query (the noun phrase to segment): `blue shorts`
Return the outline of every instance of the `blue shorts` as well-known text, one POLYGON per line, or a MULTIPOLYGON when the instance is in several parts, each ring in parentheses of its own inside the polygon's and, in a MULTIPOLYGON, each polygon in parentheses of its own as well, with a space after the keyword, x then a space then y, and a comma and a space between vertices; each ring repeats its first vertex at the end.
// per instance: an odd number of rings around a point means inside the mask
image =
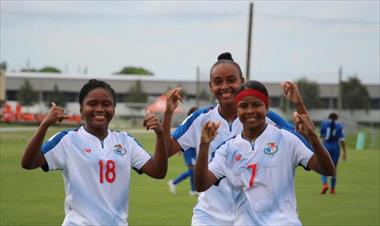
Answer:
POLYGON ((196 157, 196 152, 195 148, 190 148, 183 152, 184 162, 185 160, 186 165, 190 165, 194 166, 195 165, 196 157))

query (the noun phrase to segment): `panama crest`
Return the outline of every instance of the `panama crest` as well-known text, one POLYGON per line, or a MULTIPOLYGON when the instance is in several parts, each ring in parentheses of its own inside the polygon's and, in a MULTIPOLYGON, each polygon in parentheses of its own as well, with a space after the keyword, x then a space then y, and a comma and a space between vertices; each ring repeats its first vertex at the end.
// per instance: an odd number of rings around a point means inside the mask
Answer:
POLYGON ((264 153, 269 155, 273 155, 274 154, 278 151, 278 147, 276 143, 272 142, 270 143, 269 144, 268 142, 267 147, 264 148, 264 153))
POLYGON ((115 154, 122 156, 124 156, 127 152, 127 150, 120 144, 116 144, 118 145, 115 145, 113 150, 115 154))

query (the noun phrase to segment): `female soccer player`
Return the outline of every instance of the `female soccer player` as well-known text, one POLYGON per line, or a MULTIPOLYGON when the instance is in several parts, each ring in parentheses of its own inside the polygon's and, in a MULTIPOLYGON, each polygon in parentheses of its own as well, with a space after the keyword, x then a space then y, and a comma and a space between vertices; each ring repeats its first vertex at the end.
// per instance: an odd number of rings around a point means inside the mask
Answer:
POLYGON ((243 131, 227 141, 215 151, 215 156, 209 164, 208 157, 208 151, 212 141, 219 132, 220 122, 209 120, 204 127, 200 139, 200 148, 195 168, 195 186, 197 191, 205 191, 222 178, 226 177, 236 194, 243 194, 241 200, 235 199, 236 210, 240 218, 235 219, 242 225, 301 225, 297 212, 294 187, 294 181, 295 169, 299 164, 306 168, 309 168, 321 174, 328 175, 335 175, 335 168, 328 153, 320 142, 318 137, 314 132, 314 128, 311 121, 306 114, 301 115, 295 113, 297 127, 302 134, 307 137, 313 147, 314 153, 309 149, 293 134, 286 130, 278 128, 266 122, 269 105, 268 93, 264 85, 256 81, 250 81, 243 85, 234 99, 237 106, 237 112, 239 119, 243 125, 243 131))
MULTIPOLYGON (((209 149, 209 160, 214 156, 216 148, 232 137, 238 134, 242 131, 242 125, 237 116, 237 110, 234 98, 237 91, 244 81, 240 67, 232 58, 231 53, 223 53, 219 55, 218 60, 212 67, 210 71, 210 79, 209 86, 212 93, 219 103, 214 107, 202 108, 195 112, 184 121, 174 132, 171 138, 168 136, 168 144, 169 156, 174 154, 182 150, 186 150, 190 148, 195 148, 199 153, 200 135, 203 127, 209 121, 218 121, 220 125, 217 136, 211 141, 209 149)), ((197 203, 193 210, 192 225, 233 225, 235 221, 235 202, 232 191, 226 179, 221 180, 216 181, 215 185, 206 191, 201 193, 197 203)), ((165 131, 165 135, 169 136, 170 126, 170 121, 174 111, 178 104, 178 100, 182 100, 180 94, 180 88, 176 88, 167 93, 168 98, 166 111, 164 115, 163 124, 165 131)), ((303 102, 294 86, 288 84, 284 84, 284 89, 286 96, 296 104, 297 109, 304 110, 303 102)), ((269 123, 277 124, 279 127, 294 130, 287 122, 274 112, 268 111, 266 119, 269 123)))
POLYGON ((111 86, 103 81, 92 79, 84 85, 80 91, 79 97, 80 111, 84 125, 77 129, 59 132, 42 145, 44 138, 49 127, 65 118, 63 109, 53 103, 49 112, 27 145, 21 164, 24 169, 34 169, 40 167, 45 171, 56 170, 61 170, 64 177, 65 187, 65 218, 62 225, 127 225, 128 209, 128 202, 131 168, 155 178, 164 178, 167 171, 167 150, 162 127, 156 115, 145 115, 144 126, 148 129, 152 129, 156 135, 156 149, 153 158, 126 132, 111 131, 108 127, 115 113, 116 100, 114 91, 111 86))
MULTIPOLYGON (((344 130, 342 124, 336 121, 338 119, 338 115, 335 113, 331 113, 329 116, 329 120, 322 123, 320 131, 320 136, 323 140, 323 144, 328 151, 331 157, 335 167, 337 167, 340 155, 340 145, 343 150, 343 154, 342 159, 345 161, 347 157, 347 153, 344 138, 344 130)), ((322 187, 321 194, 325 194, 329 188, 327 181, 327 177, 322 175, 322 187)), ((331 188, 330 193, 335 195, 335 190, 337 175, 331 177, 331 183, 330 181, 331 188)))

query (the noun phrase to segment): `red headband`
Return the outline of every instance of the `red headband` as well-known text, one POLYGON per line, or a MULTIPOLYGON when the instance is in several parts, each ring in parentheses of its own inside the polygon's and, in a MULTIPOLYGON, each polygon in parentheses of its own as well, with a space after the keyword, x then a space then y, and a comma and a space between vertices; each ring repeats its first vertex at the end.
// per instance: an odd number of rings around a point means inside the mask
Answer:
POLYGON ((254 89, 247 89, 242 91, 237 95, 235 96, 235 100, 236 104, 240 101, 241 101, 242 98, 246 96, 254 96, 258 98, 259 99, 264 102, 265 105, 268 109, 269 104, 268 101, 268 97, 266 95, 259 91, 254 89))

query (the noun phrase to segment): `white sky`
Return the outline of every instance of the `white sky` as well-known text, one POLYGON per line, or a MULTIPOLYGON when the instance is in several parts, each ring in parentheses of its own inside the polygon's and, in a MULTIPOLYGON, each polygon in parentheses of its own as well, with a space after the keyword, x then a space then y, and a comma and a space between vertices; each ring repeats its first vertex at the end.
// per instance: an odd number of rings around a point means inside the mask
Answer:
MULTIPOLYGON (((125 66, 141 66, 153 71, 156 78, 195 78, 196 65, 200 67, 202 79, 208 79, 209 69, 221 52, 230 51, 245 73, 249 1, 29 1, 11 1, 1 0, 0 60, 7 62, 9 71, 25 68, 27 64, 36 69, 46 66, 54 66, 70 73, 76 73, 87 65, 89 74, 96 75, 112 74, 125 66)), ((293 80, 305 76, 310 80, 325 83, 337 83, 339 66, 343 66, 344 79, 355 74, 365 83, 380 83, 379 73, 380 11, 379 1, 255 1, 251 64, 251 78, 263 81, 274 81, 293 80)))

